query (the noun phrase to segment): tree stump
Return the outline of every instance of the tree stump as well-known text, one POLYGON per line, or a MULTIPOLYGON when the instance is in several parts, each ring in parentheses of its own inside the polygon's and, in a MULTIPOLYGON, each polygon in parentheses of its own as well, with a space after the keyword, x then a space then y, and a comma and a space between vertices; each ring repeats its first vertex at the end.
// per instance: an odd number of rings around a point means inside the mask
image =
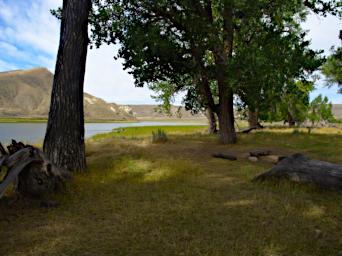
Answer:
POLYGON ((285 179, 296 182, 303 183, 313 184, 319 187, 327 189, 338 190, 342 190, 342 165, 321 161, 316 160, 312 160, 305 156, 301 154, 294 154, 294 155, 281 159, 280 162, 268 171, 260 175, 253 179, 255 181, 262 181, 270 179, 285 179))
POLYGON ((68 172, 60 169, 50 162, 41 150, 30 145, 26 145, 20 142, 19 143, 12 139, 12 144, 7 147, 8 153, 0 143, 0 171, 5 170, 6 172, 3 179, 0 179, 0 198, 2 197, 5 191, 11 183, 15 183, 15 191, 25 196, 32 197, 40 197, 46 194, 58 190, 64 186, 65 180, 71 178, 71 174, 68 172))

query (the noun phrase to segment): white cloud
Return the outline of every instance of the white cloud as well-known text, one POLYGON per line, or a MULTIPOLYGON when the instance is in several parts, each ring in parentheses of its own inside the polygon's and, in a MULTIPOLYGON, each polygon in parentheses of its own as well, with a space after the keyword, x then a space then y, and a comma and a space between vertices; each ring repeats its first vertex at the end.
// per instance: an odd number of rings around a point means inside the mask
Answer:
POLYGON ((329 54, 329 49, 330 51, 331 46, 335 45, 336 46, 341 44, 341 42, 338 37, 339 37, 339 32, 342 27, 342 20, 336 17, 329 15, 325 18, 315 14, 311 14, 303 25, 304 30, 309 30, 308 39, 311 39, 311 47, 316 50, 321 49, 325 50, 325 54, 329 54))
POLYGON ((85 79, 85 91, 86 91, 95 96, 105 99, 106 101, 124 104, 130 104, 134 103, 138 104, 145 103, 155 103, 150 96, 151 92, 146 88, 136 88, 134 85, 134 81, 133 77, 123 70, 122 64, 122 60, 113 60, 117 52, 117 47, 104 45, 99 49, 93 49, 88 51, 87 65, 85 79))
POLYGON ((17 8, 15 7, 11 7, 4 2, 5 1, 0 1, 0 14, 1 18, 7 22, 9 22, 14 19, 14 12, 13 10, 17 8))
POLYGON ((0 72, 11 70, 15 70, 20 69, 17 66, 7 62, 0 59, 0 72))
MULTIPOLYGON (((39 58, 43 60, 43 55, 51 56, 49 58, 55 58, 58 46, 59 28, 59 23, 57 19, 50 14, 50 9, 54 9, 61 5, 62 1, 61 0, 53 1, 49 0, 27 1, 20 0, 15 4, 11 1, 0 0, 0 16, 5 25, 5 26, 0 27, 0 40, 3 46, 7 44, 7 50, 11 50, 8 54, 11 54, 13 58, 16 45, 20 45, 21 47, 26 49, 26 51, 20 53, 20 57, 23 57, 23 60, 32 58, 32 49, 38 52, 39 58), (13 45, 12 49, 8 45, 13 45)), ((51 61, 46 61, 46 58, 42 63, 42 65, 49 64, 48 68, 52 70, 51 61)), ((36 61, 32 61, 31 62, 36 63, 36 61)))

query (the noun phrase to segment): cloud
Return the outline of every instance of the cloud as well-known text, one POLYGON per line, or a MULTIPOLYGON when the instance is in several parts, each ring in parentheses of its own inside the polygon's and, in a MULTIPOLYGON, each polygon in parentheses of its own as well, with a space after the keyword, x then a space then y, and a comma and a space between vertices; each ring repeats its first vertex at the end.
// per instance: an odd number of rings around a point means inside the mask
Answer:
POLYGON ((21 0, 16 0, 14 5, 13 1, 7 0, 0 0, 0 42, 2 47, 1 50, 6 52, 7 57, 12 57, 12 62, 15 63, 21 62, 31 66, 44 66, 49 65, 48 68, 53 71, 54 65, 51 65, 54 61, 57 52, 59 32, 59 23, 57 19, 51 15, 49 10, 56 8, 61 5, 62 1, 60 0, 55 1, 49 0, 37 0, 33 1, 21 0), (52 60, 47 61, 48 57, 52 60))
POLYGON ((5 71, 11 70, 15 70, 20 69, 17 66, 11 63, 9 63, 0 59, 0 72, 5 71))
POLYGON ((342 27, 342 20, 336 17, 329 15, 325 18, 312 13, 308 18, 306 22, 302 25, 303 29, 304 29, 309 31, 307 39, 311 39, 311 47, 316 50, 323 49, 325 52, 325 54, 329 54, 331 46, 337 46, 341 44, 341 42, 338 37, 339 37, 339 31, 342 27))
POLYGON ((114 60, 114 56, 116 55, 118 48, 117 46, 111 46, 105 45, 98 49, 93 49, 88 51, 87 65, 85 79, 85 91, 102 98, 109 102, 112 102, 124 104, 139 104, 148 103, 152 104, 156 103, 150 97, 151 92, 146 88, 138 88, 134 86, 134 80, 132 76, 122 69, 122 60, 114 60))

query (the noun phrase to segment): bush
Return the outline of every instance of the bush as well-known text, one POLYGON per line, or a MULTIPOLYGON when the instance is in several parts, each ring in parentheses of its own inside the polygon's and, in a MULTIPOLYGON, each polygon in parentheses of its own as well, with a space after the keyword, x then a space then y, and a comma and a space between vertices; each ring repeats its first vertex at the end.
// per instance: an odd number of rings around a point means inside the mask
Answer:
POLYGON ((152 143, 163 143, 167 142, 168 139, 166 134, 163 130, 159 129, 155 132, 156 131, 152 131, 152 143))
POLYGON ((294 129, 292 132, 292 134, 301 134, 301 133, 298 129, 294 129))

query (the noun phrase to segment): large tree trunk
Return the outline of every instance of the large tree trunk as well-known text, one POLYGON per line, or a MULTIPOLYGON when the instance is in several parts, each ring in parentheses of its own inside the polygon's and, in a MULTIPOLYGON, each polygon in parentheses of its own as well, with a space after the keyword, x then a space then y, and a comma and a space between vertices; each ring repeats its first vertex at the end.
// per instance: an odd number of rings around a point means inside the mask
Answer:
POLYGON ((209 124, 209 134, 216 134, 217 132, 217 120, 214 112, 209 106, 207 109, 207 116, 209 124))
POLYGON ((258 110, 249 109, 248 114, 248 119, 249 127, 257 127, 259 126, 258 117, 258 110))
POLYGON ((288 121, 287 119, 289 127, 293 127, 297 124, 296 123, 294 119, 290 113, 288 115, 288 121))
POLYGON ((91 8, 91 0, 64 0, 61 27, 60 41, 53 85, 48 123, 44 143, 44 151, 52 162, 59 167, 72 171, 80 171, 84 170, 86 165, 85 158, 84 131, 83 87, 86 61, 88 42, 88 19, 91 8))
POLYGON ((228 91, 230 92, 223 93, 220 97, 220 108, 218 113, 219 127, 220 140, 222 144, 232 144, 236 143, 237 139, 236 134, 234 123, 234 119, 233 98, 233 94, 231 90, 228 91))
POLYGON ((222 43, 219 47, 214 50, 215 62, 217 68, 216 77, 218 86, 219 94, 219 107, 218 114, 220 135, 220 139, 221 143, 226 144, 231 144, 236 143, 237 139, 234 124, 233 91, 229 84, 229 77, 227 77, 228 62, 230 57, 232 56, 233 48, 233 37, 234 33, 233 18, 233 1, 228 1, 224 3, 223 14, 224 19, 223 24, 223 39, 222 43))

